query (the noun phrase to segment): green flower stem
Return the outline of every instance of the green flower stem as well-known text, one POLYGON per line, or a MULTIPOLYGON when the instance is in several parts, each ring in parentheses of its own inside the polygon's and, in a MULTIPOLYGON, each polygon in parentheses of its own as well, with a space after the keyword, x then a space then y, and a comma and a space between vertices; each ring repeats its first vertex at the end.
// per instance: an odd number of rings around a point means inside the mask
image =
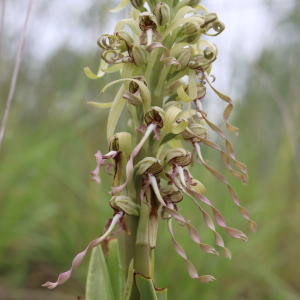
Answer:
POLYGON ((151 92, 151 75, 153 72, 154 65, 156 61, 157 56, 159 51, 159 48, 155 48, 151 53, 148 61, 146 70, 145 74, 145 78, 148 84, 149 85, 150 85, 149 89, 151 92))
POLYGON ((160 94, 161 96, 163 86, 165 82, 165 80, 170 70, 171 66, 168 67, 164 66, 161 72, 160 71, 160 75, 159 78, 158 83, 154 92, 154 94, 157 98, 160 94))

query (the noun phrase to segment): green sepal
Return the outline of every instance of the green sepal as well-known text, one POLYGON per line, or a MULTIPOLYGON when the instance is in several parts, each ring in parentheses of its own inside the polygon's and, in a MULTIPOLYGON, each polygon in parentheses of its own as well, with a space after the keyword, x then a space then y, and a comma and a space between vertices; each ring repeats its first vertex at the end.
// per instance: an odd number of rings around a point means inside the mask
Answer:
POLYGON ((162 288, 164 289, 156 289, 156 294, 157 300, 167 300, 167 288, 162 288))
POLYGON ((124 285, 123 271, 120 254, 119 247, 118 239, 117 238, 113 238, 108 241, 108 246, 107 244, 108 249, 107 262, 107 267, 115 300, 122 300, 123 287, 124 285))
POLYGON ((133 284, 134 264, 134 260, 132 259, 129 265, 127 279, 124 290, 123 295, 123 300, 129 300, 131 295, 132 286, 133 284))
POLYGON ((101 246, 99 245, 93 248, 92 251, 89 265, 86 285, 86 289, 85 300, 115 300, 114 297, 107 267, 101 246))
POLYGON ((162 140, 160 144, 160 146, 166 143, 175 138, 178 134, 176 134, 169 132, 169 134, 168 132, 162 140))
POLYGON ((140 298, 140 300, 167 300, 167 288, 158 289, 155 286, 152 279, 148 277, 146 277, 141 274, 140 274, 135 271, 134 276, 135 283, 139 292, 140 298))
POLYGON ((156 294, 154 286, 152 279, 148 277, 144 277, 144 276, 136 272, 135 273, 134 275, 135 283, 139 292, 140 298, 140 300, 158 300, 156 296, 156 294))

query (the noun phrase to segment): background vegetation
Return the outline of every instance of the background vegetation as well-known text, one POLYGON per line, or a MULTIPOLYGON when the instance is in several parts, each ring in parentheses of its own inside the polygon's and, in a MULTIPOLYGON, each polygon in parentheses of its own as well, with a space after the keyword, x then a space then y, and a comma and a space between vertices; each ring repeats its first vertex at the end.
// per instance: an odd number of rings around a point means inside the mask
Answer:
MULTIPOLYGON (((75 270, 67 283, 52 291, 41 289, 41 283, 55 279, 60 272, 68 270, 74 256, 85 248, 90 241, 101 233, 111 210, 108 204, 109 196, 107 192, 110 179, 102 174, 103 183, 100 187, 90 180, 89 172, 95 168, 94 154, 96 150, 107 151, 105 135, 106 129, 107 111, 87 107, 86 102, 95 100, 101 88, 114 78, 110 75, 98 81, 91 81, 83 74, 83 66, 88 65, 96 70, 100 51, 95 48, 79 51, 65 44, 42 59, 38 59, 28 50, 25 54, 0 155, 0 300, 76 299, 76 295, 84 295, 88 256, 79 268, 75 270)), ((216 282, 203 285, 189 278, 185 263, 174 251, 165 221, 160 222, 156 260, 155 282, 158 287, 169 286, 169 299, 213 300, 228 299, 252 299, 292 300, 300 299, 299 239, 300 235, 300 132, 300 37, 300 5, 298 0, 291 14, 282 17, 276 28, 276 43, 264 47, 260 55, 254 62, 248 63, 243 59, 235 59, 233 69, 242 68, 244 76, 235 83, 235 110, 230 122, 240 127, 240 137, 230 137, 235 147, 238 159, 248 165, 250 178, 248 186, 244 186, 230 178, 228 170, 222 167, 220 156, 217 152, 204 150, 205 157, 214 166, 225 174, 236 189, 242 202, 258 225, 258 233, 252 234, 227 193, 226 185, 221 184, 201 166, 194 167, 192 174, 201 180, 207 189, 207 195, 223 214, 229 225, 245 232, 250 240, 246 243, 231 239, 222 232, 226 244, 233 254, 232 261, 202 253, 179 226, 175 228, 175 234, 200 274, 211 274, 217 278, 216 282)), ((0 112, 4 111, 17 46, 4 34, 0 64, 0 112)), ((203 242, 213 244, 213 234, 205 228, 200 214, 189 200, 184 199, 182 212, 199 230, 203 242)), ((97 1, 89 11, 91 19, 86 16, 79 16, 85 26, 91 26, 91 22, 103 7, 97 1)), ((209 101, 220 102, 212 96, 203 103, 212 115, 213 109, 209 101)), ((106 98, 113 98, 114 89, 106 91, 106 98)), ((122 131, 126 125, 125 117, 119 124, 122 131)), ((222 140, 215 139, 224 146, 222 140)))

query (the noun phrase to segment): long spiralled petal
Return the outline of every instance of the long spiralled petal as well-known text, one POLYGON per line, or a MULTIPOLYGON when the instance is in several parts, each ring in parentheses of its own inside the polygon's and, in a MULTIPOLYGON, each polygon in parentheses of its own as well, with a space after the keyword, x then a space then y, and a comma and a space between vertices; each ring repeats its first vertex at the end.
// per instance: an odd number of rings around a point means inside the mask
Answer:
POLYGON ((249 220, 249 225, 251 230, 254 232, 256 231, 257 227, 256 223, 250 219, 249 211, 240 205, 238 196, 236 192, 233 188, 228 182, 226 178, 220 173, 214 169, 208 166, 203 159, 200 150, 200 145, 194 142, 194 146, 196 150, 198 158, 199 158, 201 164, 205 166, 205 168, 209 170, 212 174, 227 185, 229 193, 231 197, 234 202, 239 208, 239 210, 242 216, 248 220, 249 220))
POLYGON ((181 222, 186 226, 187 226, 191 239, 196 243, 200 245, 201 250, 206 253, 211 253, 217 256, 219 256, 219 254, 215 249, 215 248, 210 245, 204 244, 200 242, 199 234, 198 233, 195 227, 187 221, 184 218, 179 212, 174 210, 174 206, 172 202, 169 202, 167 207, 163 207, 163 211, 165 211, 169 213, 169 215, 173 217, 177 220, 181 222))
POLYGON ((224 111, 223 116, 224 121, 226 125, 226 127, 229 131, 235 133, 237 136, 238 134, 238 128, 231 125, 230 125, 227 121, 233 109, 233 105, 232 100, 231 98, 221 93, 217 90, 214 87, 210 81, 209 78, 208 74, 205 72, 204 76, 206 81, 208 82, 210 86, 219 97, 224 101, 228 103, 228 104, 224 111))
MULTIPOLYGON (((226 150, 228 154, 232 159, 233 160, 236 167, 245 174, 244 182, 247 183, 248 175, 247 170, 247 166, 244 164, 236 160, 233 146, 229 140, 227 138, 224 132, 217 126, 213 123, 208 120, 204 111, 202 111, 200 102, 198 99, 197 103, 196 103, 200 113, 201 113, 202 117, 213 131, 214 131, 225 140, 226 144, 226 150)), ((214 149, 220 150, 215 147, 214 149)), ((223 153, 222 152, 222 157, 223 157, 223 153)), ((225 163, 224 159, 223 159, 224 163, 225 163)))
POLYGON ((248 174, 246 173, 243 174, 239 172, 234 170, 231 166, 230 159, 227 153, 221 149, 219 145, 207 139, 202 138, 201 136, 195 135, 193 133, 189 128, 186 128, 186 132, 187 131, 201 141, 202 143, 211 148, 219 151, 220 153, 221 151, 222 159, 224 164, 230 171, 233 177, 239 180, 243 181, 243 184, 247 184, 248 174))
POLYGON ((77 268, 80 265, 84 258, 88 250, 98 245, 108 237, 114 228, 117 223, 119 222, 123 215, 123 212, 119 212, 121 213, 116 214, 113 219, 107 231, 100 237, 99 237, 91 242, 85 250, 77 255, 73 260, 71 269, 68 271, 60 274, 58 278, 57 282, 46 282, 43 286, 48 288, 49 289, 53 289, 58 285, 62 284, 67 281, 70 277, 73 269, 77 268))
POLYGON ((223 239, 220 234, 216 231, 215 226, 213 221, 209 215, 200 205, 192 196, 188 194, 177 178, 174 179, 175 183, 182 191, 186 196, 193 200, 193 202, 197 205, 201 212, 203 216, 205 223, 209 229, 210 229, 213 231, 215 238, 215 244, 218 246, 223 248, 225 257, 229 259, 231 259, 231 253, 227 247, 226 249, 223 239))
POLYGON ((184 250, 179 243, 175 240, 173 232, 172 223, 172 219, 170 219, 166 222, 168 222, 168 228, 170 233, 172 237, 172 243, 174 247, 176 252, 183 258, 185 259, 190 277, 194 279, 198 279, 201 283, 207 283, 216 279, 213 276, 209 275, 207 275, 199 276, 196 269, 195 268, 192 264, 187 258, 186 254, 184 250))

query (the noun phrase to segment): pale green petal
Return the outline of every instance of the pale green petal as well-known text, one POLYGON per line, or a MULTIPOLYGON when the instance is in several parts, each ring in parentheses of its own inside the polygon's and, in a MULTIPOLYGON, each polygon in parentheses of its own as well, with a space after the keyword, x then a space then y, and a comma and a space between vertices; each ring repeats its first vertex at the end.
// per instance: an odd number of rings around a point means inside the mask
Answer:
POLYGON ((185 85, 181 85, 177 90, 178 95, 181 100, 186 103, 188 103, 194 100, 196 98, 193 98, 187 95, 184 90, 187 86, 185 85))
POLYGON ((121 64, 115 64, 111 67, 103 69, 101 70, 105 73, 113 73, 118 71, 122 69, 124 65, 125 64, 119 63, 121 64))
POLYGON ((124 81, 133 81, 138 84, 141 91, 141 92, 143 103, 144 114, 149 111, 151 102, 151 96, 149 91, 146 85, 142 82, 138 80, 131 78, 124 78, 117 80, 110 83, 105 86, 102 90, 100 94, 101 94, 110 86, 116 83, 124 81))
POLYGON ((89 67, 84 67, 85 74, 91 79, 98 79, 104 76, 106 74, 103 71, 103 69, 107 68, 108 64, 103 60, 102 59, 100 65, 97 75, 92 72, 89 67))
POLYGON ((86 103, 96 107, 103 108, 107 108, 112 106, 113 104, 113 102, 104 103, 92 102, 88 102, 86 103))
POLYGON ((136 35, 140 36, 142 33, 141 29, 140 29, 138 24, 135 20, 131 19, 125 19, 118 22, 115 28, 115 32, 120 31, 118 30, 123 30, 123 29, 126 23, 129 26, 136 35))
POLYGON ((108 9, 105 5, 105 9, 110 12, 113 13, 121 11, 123 9, 129 4, 130 0, 122 0, 120 4, 118 5, 113 9, 108 9))
POLYGON ((204 24, 204 20, 201 19, 196 17, 188 17, 186 18, 181 18, 176 20, 169 25, 166 29, 162 35, 160 42, 162 42, 168 35, 168 34, 181 25, 185 24, 186 23, 190 22, 194 24, 199 27, 200 30, 200 25, 202 25, 204 24))
POLYGON ((123 83, 114 100, 111 108, 109 113, 107 125, 107 136, 108 142, 110 141, 114 133, 115 128, 118 121, 123 108, 126 102, 126 100, 122 97, 124 93, 125 89, 125 87, 123 83))

